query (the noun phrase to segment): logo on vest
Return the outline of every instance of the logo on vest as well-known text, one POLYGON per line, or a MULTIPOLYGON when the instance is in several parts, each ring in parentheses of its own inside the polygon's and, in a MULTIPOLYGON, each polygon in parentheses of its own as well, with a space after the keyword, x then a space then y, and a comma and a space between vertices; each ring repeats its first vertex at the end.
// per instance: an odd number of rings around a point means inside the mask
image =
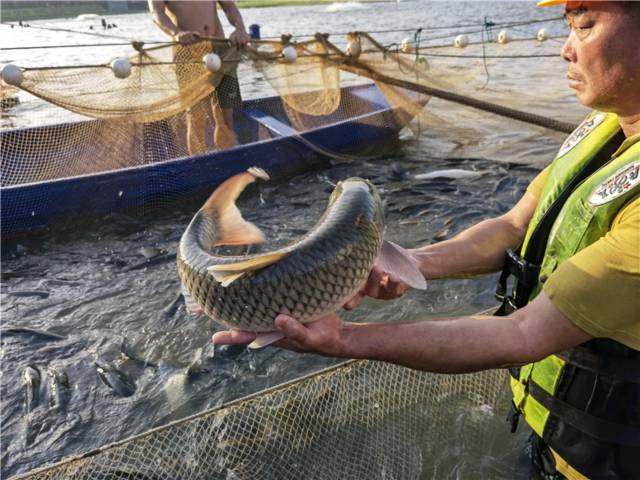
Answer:
POLYGON ((604 121, 607 113, 601 112, 591 118, 583 121, 569 136, 562 145, 556 157, 564 156, 567 153, 581 141, 593 130, 604 121))
POLYGON ((640 183, 640 160, 619 170, 598 186, 588 199, 591 204, 596 206, 604 204, 611 201, 627 192, 640 183))

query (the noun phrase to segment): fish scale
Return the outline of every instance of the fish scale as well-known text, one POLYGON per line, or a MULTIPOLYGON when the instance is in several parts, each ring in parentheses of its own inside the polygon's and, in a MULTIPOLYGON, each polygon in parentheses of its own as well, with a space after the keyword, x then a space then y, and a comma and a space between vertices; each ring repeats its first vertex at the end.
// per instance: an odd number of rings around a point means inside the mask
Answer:
POLYGON ((286 313, 304 322, 310 321, 339 307, 357 292, 366 279, 381 248, 384 227, 382 202, 374 186, 366 180, 352 178, 339 183, 332 194, 328 205, 317 224, 300 240, 278 251, 285 254, 281 259, 260 269, 246 272, 224 287, 207 268, 216 265, 231 265, 253 259, 265 254, 238 256, 216 256, 203 244, 216 238, 218 228, 218 216, 203 207, 194 218, 182 237, 177 257, 178 271, 187 291, 208 316, 228 327, 257 332, 269 332, 274 330, 274 319, 280 313, 286 313))

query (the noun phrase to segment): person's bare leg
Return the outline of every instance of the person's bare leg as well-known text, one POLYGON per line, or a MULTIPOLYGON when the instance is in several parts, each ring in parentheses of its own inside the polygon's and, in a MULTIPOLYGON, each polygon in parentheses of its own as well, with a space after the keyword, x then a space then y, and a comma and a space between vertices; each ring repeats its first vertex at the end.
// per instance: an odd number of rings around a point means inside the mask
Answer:
POLYGON ((200 101, 190 109, 187 115, 187 147, 190 155, 197 155, 205 153, 207 151, 207 147, 205 139, 205 133, 208 127, 210 119, 210 115, 207 110, 207 101, 200 101))
POLYGON ((233 147, 239 145, 233 128, 233 109, 222 109, 218 103, 214 101, 212 105, 213 114, 215 122, 214 137, 214 142, 217 149, 224 149, 233 147))

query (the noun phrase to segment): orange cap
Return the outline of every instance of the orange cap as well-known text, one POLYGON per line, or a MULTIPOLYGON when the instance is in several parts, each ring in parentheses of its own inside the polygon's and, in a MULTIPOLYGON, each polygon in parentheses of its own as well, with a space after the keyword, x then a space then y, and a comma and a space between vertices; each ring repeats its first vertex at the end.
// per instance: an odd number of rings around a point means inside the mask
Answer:
POLYGON ((542 0, 537 3, 537 6, 542 7, 556 5, 564 4, 567 3, 567 0, 542 0))

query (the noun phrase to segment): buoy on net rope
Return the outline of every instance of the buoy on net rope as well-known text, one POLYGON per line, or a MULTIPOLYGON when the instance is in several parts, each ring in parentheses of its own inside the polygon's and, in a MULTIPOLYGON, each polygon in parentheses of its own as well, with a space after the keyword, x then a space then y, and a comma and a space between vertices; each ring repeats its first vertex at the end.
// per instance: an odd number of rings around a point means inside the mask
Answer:
POLYGON ((222 63, 220 56, 214 53, 207 53, 203 58, 203 62, 208 70, 212 72, 216 72, 220 70, 222 63))
POLYGON ((498 43, 501 44, 505 44, 511 41, 511 37, 507 31, 505 30, 504 30, 500 32, 498 36, 498 43))
POLYGON ((131 64, 128 59, 124 58, 117 58, 111 62, 110 66, 112 70, 115 77, 121 79, 129 77, 131 73, 131 64))
POLYGON ((359 36, 352 34, 347 34, 347 44, 345 49, 345 53, 350 56, 356 58, 360 56, 361 52, 361 45, 359 36))
POLYGON ((413 53, 414 51, 414 47, 412 44, 411 40, 408 38, 404 38, 402 41, 400 46, 400 50, 404 53, 413 53))
POLYGON ((3 66, 1 73, 2 80, 6 83, 13 86, 18 86, 22 83, 23 79, 23 73, 20 67, 14 64, 7 64, 3 66))
POLYGON ((469 44, 469 40, 467 36, 463 34, 461 34, 456 37, 454 41, 454 46, 457 48, 464 48, 469 44))
POLYGON ((537 40, 540 42, 542 42, 546 40, 547 38, 546 34, 546 30, 543 28, 539 30, 537 34, 537 40))
POLYGON ((297 57, 298 56, 297 51, 293 46, 290 45, 283 48, 282 52, 282 56, 285 62, 290 63, 292 63, 296 61, 297 57))

